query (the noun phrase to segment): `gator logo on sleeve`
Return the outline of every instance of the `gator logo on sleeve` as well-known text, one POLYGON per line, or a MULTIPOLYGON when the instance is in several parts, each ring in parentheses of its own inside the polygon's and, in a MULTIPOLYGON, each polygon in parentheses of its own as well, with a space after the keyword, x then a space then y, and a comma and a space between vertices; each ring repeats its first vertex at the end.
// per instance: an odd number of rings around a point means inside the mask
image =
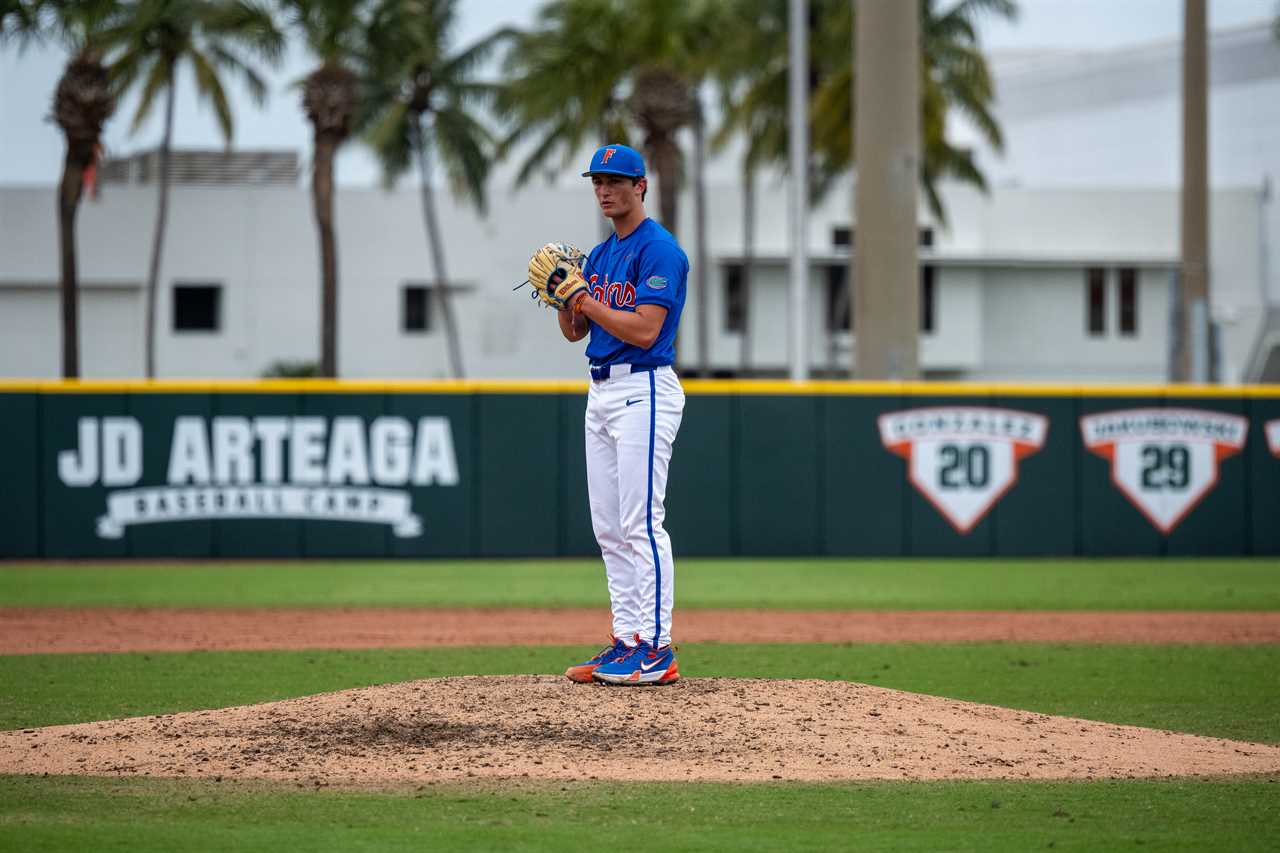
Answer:
POLYGON ((911 409, 882 415, 877 419, 882 442, 887 449, 907 460, 909 480, 961 535, 969 533, 1003 495, 1017 483, 1017 461, 1041 449, 1048 431, 1048 420, 1044 416, 1015 410, 977 407, 940 407, 911 409))
POLYGON ((1217 484, 1219 461, 1242 450, 1247 435, 1248 421, 1243 417, 1205 410, 1147 408, 1104 412, 1083 417, 1080 423, 1084 443, 1089 450, 1111 462, 1111 480, 1126 498, 1162 533, 1168 535, 1217 484))
POLYGON ((651 276, 646 282, 647 287, 652 290, 660 290, 666 288, 668 284, 667 278, 660 276, 651 276))

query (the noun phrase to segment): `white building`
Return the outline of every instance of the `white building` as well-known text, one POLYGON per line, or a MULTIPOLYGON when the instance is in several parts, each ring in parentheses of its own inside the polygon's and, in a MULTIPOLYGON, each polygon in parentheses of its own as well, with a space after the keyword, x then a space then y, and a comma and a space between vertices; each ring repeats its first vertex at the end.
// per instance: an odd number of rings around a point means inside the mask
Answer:
MULTIPOLYGON (((1053 56, 998 64, 999 116, 1008 141, 1004 159, 980 154, 994 190, 987 196, 956 186, 944 190, 949 227, 922 220, 923 366, 927 376, 959 379, 1163 380, 1167 371, 1172 281, 1178 258, 1179 44, 1089 56, 1053 56)), ((318 248, 308 187, 286 183, 176 184, 173 189, 158 308, 157 365, 163 377, 253 377, 280 360, 313 361, 318 355, 319 299, 318 248)), ((1211 287, 1223 381, 1255 378, 1267 303, 1280 295, 1271 249, 1280 232, 1267 181, 1280 170, 1280 49, 1263 26, 1214 35, 1211 56, 1211 287)), ((593 244, 601 229, 588 188, 575 176, 518 191, 493 185, 487 219, 440 192, 443 234, 469 377, 581 377, 583 344, 565 344, 552 317, 516 290, 530 252, 548 238, 593 244)), ((340 373, 347 377, 441 377, 448 371, 444 335, 427 295, 433 278, 416 191, 342 190, 337 195, 340 373)), ((743 366, 743 305, 751 373, 785 373, 787 223, 784 184, 775 179, 760 186, 756 238, 757 267, 745 302, 736 270, 742 252, 741 199, 731 158, 713 164, 709 185, 707 296, 710 370, 733 374, 743 366)), ((83 373, 87 376, 137 376, 143 371, 144 289, 156 200, 155 187, 134 177, 126 183, 105 183, 100 199, 83 203, 79 221, 83 373)), ((59 369, 55 188, 0 188, 0 375, 54 377, 59 369)), ((810 215, 810 361, 814 374, 847 373, 852 345, 840 307, 850 233, 851 187, 839 187, 810 215)), ((697 368, 697 305, 692 280, 680 344, 685 369, 697 368)), ((693 259, 691 202, 682 198, 682 242, 693 259)))

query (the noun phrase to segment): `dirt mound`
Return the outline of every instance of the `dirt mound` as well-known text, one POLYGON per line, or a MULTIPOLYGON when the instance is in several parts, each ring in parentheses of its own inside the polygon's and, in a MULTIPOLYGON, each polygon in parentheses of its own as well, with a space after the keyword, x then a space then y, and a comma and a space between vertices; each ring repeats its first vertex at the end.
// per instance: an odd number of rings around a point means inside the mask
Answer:
POLYGON ((744 781, 910 779, 1057 779, 1280 774, 1280 747, 1056 717, 845 682, 693 678, 665 688, 618 688, 572 684, 559 676, 500 676, 433 679, 319 695, 259 705, 0 733, 0 772, 270 779, 311 784, 378 785, 475 778, 744 781))
MULTIPOLYGON (((543 609, 503 608, 479 609, 348 608, 340 609, 240 609, 0 608, 0 654, 149 651, 388 648, 477 645, 575 645, 603 640, 610 628, 607 608, 543 609)), ((674 625, 679 642, 736 642, 745 637, 760 643, 858 642, 863 643, 1004 641, 1102 643, 1280 643, 1280 612, 1218 612, 1150 611, 1124 612, 1048 611, 989 612, 708 610, 680 609, 674 625)))

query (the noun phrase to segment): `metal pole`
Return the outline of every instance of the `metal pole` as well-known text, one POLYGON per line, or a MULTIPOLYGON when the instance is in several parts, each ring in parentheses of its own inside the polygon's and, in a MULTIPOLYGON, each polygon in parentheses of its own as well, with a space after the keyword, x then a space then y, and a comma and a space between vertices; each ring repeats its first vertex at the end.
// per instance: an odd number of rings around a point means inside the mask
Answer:
POLYGON ((808 0, 790 0, 789 36, 790 41, 789 96, 789 119, 790 187, 789 200, 790 226, 790 294, 789 353, 790 379, 801 382, 809 377, 807 339, 807 288, 808 255, 807 251, 808 157, 807 89, 808 85, 808 0))
POLYGON ((1184 0, 1183 113, 1183 149, 1181 215, 1181 276, 1184 326, 1177 378, 1182 381, 1207 381, 1208 311, 1209 292, 1208 269, 1207 78, 1207 33, 1205 0, 1184 0))
POLYGON ((911 380, 919 376, 919 281, 916 208, 920 156, 919 3, 899 0, 859 0, 855 10, 855 45, 854 128, 856 168, 854 260, 856 371, 861 378, 911 380))
POLYGON ((706 244, 705 127, 700 91, 695 88, 696 114, 694 125, 695 148, 694 159, 695 256, 695 284, 697 296, 698 368, 698 377, 707 378, 711 371, 709 352, 710 322, 706 244))

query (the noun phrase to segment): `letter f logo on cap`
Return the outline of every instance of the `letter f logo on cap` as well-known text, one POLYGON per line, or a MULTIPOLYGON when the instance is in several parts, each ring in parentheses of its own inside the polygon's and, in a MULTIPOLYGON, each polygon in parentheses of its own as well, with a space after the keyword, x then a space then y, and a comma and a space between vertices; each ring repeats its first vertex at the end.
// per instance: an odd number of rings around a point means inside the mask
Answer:
POLYGON ((633 178, 645 177, 645 168, 643 159, 639 152, 629 146, 614 143, 602 146, 594 151, 588 170, 581 174, 585 177, 596 175, 616 175, 633 178))

